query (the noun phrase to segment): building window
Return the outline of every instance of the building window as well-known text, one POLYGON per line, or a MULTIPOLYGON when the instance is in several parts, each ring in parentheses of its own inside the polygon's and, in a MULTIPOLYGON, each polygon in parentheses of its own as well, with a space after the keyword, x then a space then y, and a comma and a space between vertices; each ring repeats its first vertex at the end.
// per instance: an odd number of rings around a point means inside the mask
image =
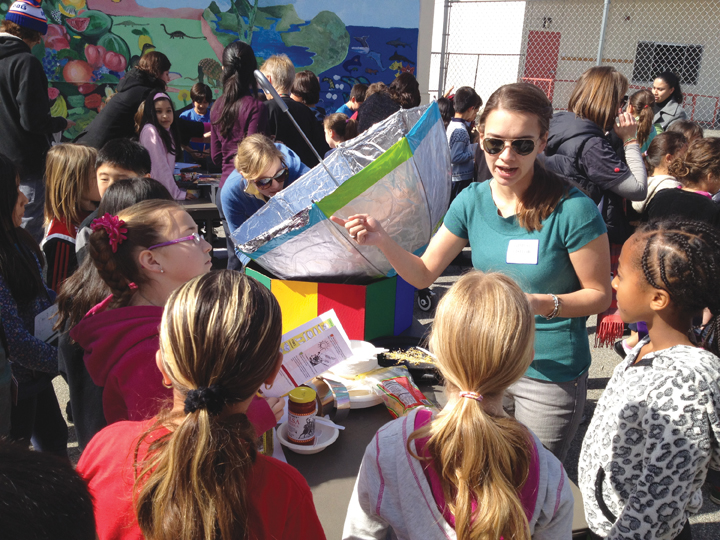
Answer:
POLYGON ((703 51, 703 47, 699 45, 682 45, 640 41, 637 46, 632 78, 635 83, 651 83, 657 75, 664 71, 669 71, 678 75, 681 83, 695 85, 698 81, 703 51))

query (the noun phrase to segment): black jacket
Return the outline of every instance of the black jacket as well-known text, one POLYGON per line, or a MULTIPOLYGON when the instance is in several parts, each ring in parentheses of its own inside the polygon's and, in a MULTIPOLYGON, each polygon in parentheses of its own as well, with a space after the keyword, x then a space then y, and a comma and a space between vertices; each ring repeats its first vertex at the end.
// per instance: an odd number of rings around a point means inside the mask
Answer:
POLYGON ((104 108, 74 141, 100 149, 109 140, 116 138, 131 138, 136 137, 134 118, 139 106, 143 102, 150 92, 165 92, 165 83, 144 71, 135 68, 128 72, 118 84, 117 89, 117 94, 112 97, 104 108))
POLYGON ((622 143, 612 132, 606 136, 602 129, 591 121, 577 117, 574 113, 563 111, 555 114, 551 120, 547 146, 541 159, 547 169, 557 174, 586 193, 598 205, 608 229, 608 235, 611 242, 622 244, 633 232, 626 217, 624 209, 624 199, 610 189, 632 174, 624 161, 624 153, 622 143))
MULTIPOLYGON (((268 135, 274 138, 275 142, 282 142, 299 156, 303 164, 311 168, 319 163, 316 157, 292 122, 273 99, 269 99, 264 103, 268 110, 269 119, 268 124, 268 135)), ((290 113, 321 157, 330 149, 325 139, 323 124, 316 119, 315 114, 309 107, 286 96, 282 96, 283 101, 287 104, 290 113)))
POLYGON ((44 174, 45 156, 50 146, 50 134, 67 129, 67 121, 62 117, 55 118, 51 117, 47 88, 48 82, 41 63, 31 52, 27 44, 18 38, 12 37, 7 34, 0 34, 0 125, 2 129, 0 140, 0 151, 11 159, 19 169, 22 176, 44 174))
POLYGON ((401 109, 400 105, 392 99, 390 95, 386 92, 381 91, 374 94, 367 98, 361 105, 358 111, 357 119, 358 123, 358 132, 361 133, 372 127, 371 126, 384 120, 401 109))

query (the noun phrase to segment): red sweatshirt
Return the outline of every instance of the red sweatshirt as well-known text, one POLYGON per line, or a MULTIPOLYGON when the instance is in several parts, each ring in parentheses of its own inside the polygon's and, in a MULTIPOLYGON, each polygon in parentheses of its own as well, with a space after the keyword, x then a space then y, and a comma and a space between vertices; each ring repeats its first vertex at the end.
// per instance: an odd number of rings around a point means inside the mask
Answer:
MULTIPOLYGON (((119 422, 105 428, 97 434, 83 452, 76 470, 86 481, 94 502, 98 540, 143 540, 142 535, 136 520, 132 499, 134 480, 134 451, 138 439, 152 424, 154 420, 142 422, 119 422)), ((248 488, 250 493, 249 524, 250 538, 254 540, 306 540, 320 540, 326 538, 317 516, 311 492, 306 481, 296 469, 271 457, 258 455, 248 481, 248 488)), ((138 462, 144 458, 151 440, 145 440, 139 450, 138 462)), ((168 432, 164 427, 153 433, 148 439, 154 440, 168 432)))
MULTIPOLYGON (((163 312, 163 307, 147 306, 134 306, 107 310, 112 295, 89 311, 85 318, 70 331, 70 336, 85 350, 84 359, 87 370, 94 383, 103 388, 103 411, 108 424, 124 420, 143 420, 157 415, 162 404, 172 399, 172 391, 162 385, 162 376, 156 365, 156 353, 159 348, 159 329, 163 312)), ((276 419, 271 409, 263 398, 254 398, 248 410, 248 417, 258 433, 262 434, 276 425, 276 419)))

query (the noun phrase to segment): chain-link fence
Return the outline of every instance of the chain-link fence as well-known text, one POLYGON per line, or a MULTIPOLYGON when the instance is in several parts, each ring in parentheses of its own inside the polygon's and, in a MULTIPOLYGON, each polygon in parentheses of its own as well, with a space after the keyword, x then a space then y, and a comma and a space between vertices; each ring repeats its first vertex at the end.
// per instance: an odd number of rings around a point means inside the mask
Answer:
POLYGON ((520 81, 536 84, 544 90, 557 110, 566 108, 575 80, 587 69, 598 64, 611 65, 627 76, 632 89, 649 88, 655 76, 665 70, 675 72, 680 78, 686 112, 691 119, 709 128, 720 128, 720 43, 717 26, 720 16, 720 2, 716 0, 537 0, 518 1, 437 0, 430 81, 431 95, 443 94, 453 87, 472 85, 485 101, 493 91, 503 84, 520 81))

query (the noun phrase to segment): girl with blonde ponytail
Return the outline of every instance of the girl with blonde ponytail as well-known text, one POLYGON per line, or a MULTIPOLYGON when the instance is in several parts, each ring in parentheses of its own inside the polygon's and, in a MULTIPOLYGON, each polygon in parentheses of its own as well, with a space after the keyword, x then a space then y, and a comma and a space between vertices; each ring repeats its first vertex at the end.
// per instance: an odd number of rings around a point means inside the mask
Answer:
POLYGON ((573 501, 568 480, 560 462, 545 448, 530 430, 503 412, 503 391, 523 376, 533 358, 534 319, 526 297, 513 280, 499 273, 472 272, 460 278, 439 303, 429 343, 445 381, 448 404, 434 417, 428 409, 418 409, 382 428, 367 448, 347 514, 343 537, 355 539, 385 538, 391 528, 396 538, 484 540, 511 539, 565 539, 571 536, 573 501))
POLYGON ((160 329, 160 348, 156 359, 164 384, 172 388, 172 403, 149 421, 119 423, 104 429, 90 442, 77 467, 84 478, 94 499, 98 539, 176 540, 325 539, 307 483, 293 467, 256 453, 256 433, 246 413, 261 384, 271 384, 281 367, 281 311, 271 292, 255 280, 237 272, 226 270, 198 276, 173 293, 167 302, 160 329))

